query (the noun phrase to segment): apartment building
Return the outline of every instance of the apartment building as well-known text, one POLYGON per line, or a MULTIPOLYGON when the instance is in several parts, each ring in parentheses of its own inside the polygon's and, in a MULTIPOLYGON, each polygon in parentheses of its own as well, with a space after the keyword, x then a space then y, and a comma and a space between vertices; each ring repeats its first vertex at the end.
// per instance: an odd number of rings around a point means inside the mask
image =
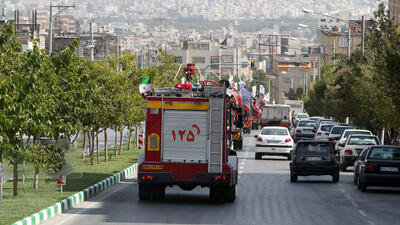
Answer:
POLYGON ((167 51, 172 55, 176 56, 176 63, 181 64, 191 63, 195 63, 199 68, 209 74, 216 74, 222 76, 230 76, 228 75, 239 76, 241 69, 240 63, 241 55, 239 49, 231 47, 220 46, 216 46, 212 45, 210 41, 185 41, 181 49, 174 49, 167 51))

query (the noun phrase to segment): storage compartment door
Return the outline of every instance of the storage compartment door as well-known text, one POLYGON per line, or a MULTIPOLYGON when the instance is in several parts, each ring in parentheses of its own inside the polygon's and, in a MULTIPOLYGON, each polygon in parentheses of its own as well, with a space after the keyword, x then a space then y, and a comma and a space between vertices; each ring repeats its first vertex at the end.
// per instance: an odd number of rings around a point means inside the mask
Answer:
POLYGON ((162 160, 172 162, 197 162, 206 163, 208 154, 208 111, 190 110, 168 110, 164 110, 163 125, 162 154, 162 160))

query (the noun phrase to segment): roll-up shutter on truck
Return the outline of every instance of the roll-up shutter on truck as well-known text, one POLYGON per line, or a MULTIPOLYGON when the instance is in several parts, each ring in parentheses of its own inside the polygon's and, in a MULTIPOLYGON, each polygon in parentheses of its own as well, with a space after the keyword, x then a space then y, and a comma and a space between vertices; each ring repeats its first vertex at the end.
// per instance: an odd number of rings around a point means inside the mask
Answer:
POLYGON ((204 110, 185 110, 165 109, 164 114, 163 125, 162 160, 172 162, 199 162, 203 163, 207 162, 208 150, 208 111, 204 110))

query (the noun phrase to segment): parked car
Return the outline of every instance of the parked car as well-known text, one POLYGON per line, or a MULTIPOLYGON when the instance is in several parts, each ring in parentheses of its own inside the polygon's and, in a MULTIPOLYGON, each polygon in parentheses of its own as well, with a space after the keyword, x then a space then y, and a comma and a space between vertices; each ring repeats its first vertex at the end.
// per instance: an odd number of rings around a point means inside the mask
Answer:
POLYGON ((300 120, 308 120, 310 118, 308 114, 306 113, 296 113, 294 117, 292 123, 294 126, 298 126, 297 125, 300 120))
POLYGON ((360 159, 360 163, 357 178, 357 186, 360 191, 365 192, 367 191, 367 187, 372 186, 395 186, 400 187, 400 147, 396 146, 371 146, 365 154, 364 158, 360 159))
POLYGON ((344 130, 339 139, 336 143, 335 149, 338 151, 342 150, 348 136, 351 135, 355 134, 368 135, 373 135, 371 131, 367 130, 353 129, 346 129, 348 130, 344 130))
POLYGON ((364 149, 359 155, 354 163, 353 176, 354 185, 355 184, 357 184, 358 175, 359 171, 359 169, 361 162, 365 157, 366 153, 368 152, 371 147, 368 147, 364 149))
POLYGON ((294 138, 295 142, 296 142, 301 139, 307 138, 308 139, 313 139, 315 135, 317 128, 317 124, 315 121, 311 120, 300 120, 298 124, 294 131, 294 138))
POLYGON ((323 124, 321 125, 320 125, 316 133, 315 134, 314 139, 323 140, 324 140, 328 141, 329 139, 329 133, 331 129, 334 125, 332 124, 323 124))
POLYGON ((289 133, 288 129, 284 127, 265 127, 261 129, 260 134, 255 135, 256 141, 256 147, 255 158, 256 160, 261 159, 263 155, 269 155, 286 156, 290 160, 291 158, 290 151, 293 150, 294 143, 292 138, 289 133))
POLYGON ((328 136, 329 141, 336 143, 340 138, 340 137, 344 130, 350 129, 354 129, 352 128, 354 127, 350 126, 334 125, 330 131, 329 138, 328 136))
POLYGON ((347 167, 352 166, 353 166, 355 161, 356 161, 359 154, 367 147, 373 145, 380 145, 380 141, 379 141, 378 137, 377 137, 373 135, 362 135, 354 134, 356 135, 351 135, 347 138, 345 143, 344 143, 343 147, 338 153, 340 164, 340 168, 342 171, 346 171, 347 167))
POLYGON ((290 164, 290 182, 298 182, 298 176, 321 175, 331 175, 334 183, 338 183, 340 174, 339 169, 339 164, 336 159, 334 147, 332 143, 328 141, 307 140, 298 142, 295 149, 292 153, 292 161, 290 164))

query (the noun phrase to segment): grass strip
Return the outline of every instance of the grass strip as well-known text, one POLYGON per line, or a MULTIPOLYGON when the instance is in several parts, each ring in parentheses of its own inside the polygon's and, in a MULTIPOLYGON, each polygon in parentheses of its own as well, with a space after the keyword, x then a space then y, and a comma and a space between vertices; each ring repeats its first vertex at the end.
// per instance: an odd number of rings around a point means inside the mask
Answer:
MULTIPOLYGON (((132 165, 137 161, 138 153, 137 149, 127 151, 127 144, 123 145, 124 150, 122 155, 118 156, 112 156, 108 163, 104 162, 104 151, 100 151, 100 163, 96 164, 96 156, 94 161, 95 165, 91 166, 89 158, 81 159, 81 149, 72 149, 68 152, 66 157, 67 163, 71 165, 72 170, 68 169, 70 174, 66 176, 66 184, 63 189, 63 195, 60 194, 60 187, 55 180, 41 173, 39 177, 39 190, 33 190, 34 170, 32 164, 26 164, 26 173, 25 192, 22 191, 22 182, 21 178, 22 172, 22 166, 19 166, 19 195, 15 199, 12 195, 12 181, 6 182, 4 186, 3 194, 3 200, 0 204, 0 225, 6 224, 10 224, 33 214, 58 202, 82 190, 91 186, 132 165)), ((9 172, 4 175, 9 177, 13 174, 9 172)), ((9 168, 5 168, 6 172, 12 170, 9 168)), ((109 150, 109 155, 112 153, 109 150)))

